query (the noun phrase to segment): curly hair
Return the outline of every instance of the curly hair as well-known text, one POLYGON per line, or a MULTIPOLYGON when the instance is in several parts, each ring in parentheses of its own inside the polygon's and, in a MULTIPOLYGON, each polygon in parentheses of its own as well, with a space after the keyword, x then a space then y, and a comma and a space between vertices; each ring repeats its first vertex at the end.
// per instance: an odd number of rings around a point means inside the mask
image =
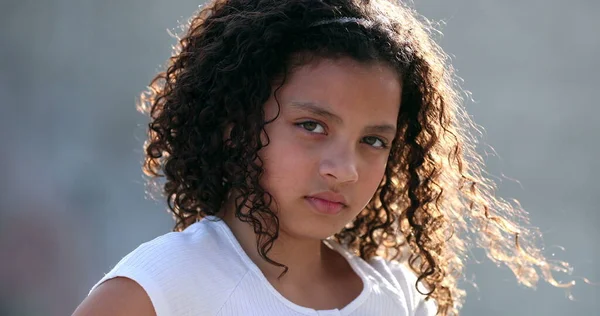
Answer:
POLYGON ((193 16, 165 70, 157 75, 143 94, 138 107, 151 117, 145 149, 144 171, 154 183, 165 177, 165 182, 160 184, 176 222, 174 230, 179 231, 201 218, 218 213, 232 189, 239 193, 235 201, 237 219, 253 224, 258 236, 257 248, 261 256, 270 263, 288 268, 268 258, 268 252, 278 235, 279 222, 270 207, 274 198, 258 184, 263 171, 259 150, 267 145, 260 138, 266 125, 263 105, 294 68, 307 63, 309 59, 350 57, 360 62, 383 62, 398 71, 403 85, 396 137, 392 145, 383 179, 367 207, 334 238, 364 259, 381 256, 389 260, 405 260, 418 276, 417 289, 436 301, 439 315, 458 314, 466 292, 457 286, 470 245, 483 247, 492 261, 509 267, 521 283, 533 287, 541 275, 554 286, 569 286, 554 281, 551 271, 566 271, 567 263, 547 261, 536 244, 539 231, 528 227, 526 214, 517 202, 510 203, 494 195, 495 184, 484 175, 483 160, 476 152, 477 139, 472 134, 479 130, 466 113, 462 105, 463 98, 448 57, 432 39, 434 29, 430 23, 404 4, 383 0, 213 0, 193 16), (263 225, 267 217, 275 226, 263 225), (341 17, 350 18, 345 21, 330 22, 341 17))

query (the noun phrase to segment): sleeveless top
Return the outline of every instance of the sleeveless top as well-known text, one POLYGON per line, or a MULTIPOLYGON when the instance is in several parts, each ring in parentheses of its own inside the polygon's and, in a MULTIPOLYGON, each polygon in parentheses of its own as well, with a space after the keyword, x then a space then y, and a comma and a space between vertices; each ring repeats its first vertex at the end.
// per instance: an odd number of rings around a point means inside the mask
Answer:
POLYGON ((138 283, 148 295, 158 316, 183 315, 195 316, 266 315, 289 316, 314 315, 383 316, 435 315, 437 308, 433 300, 425 301, 423 296, 415 288, 416 276, 409 268, 398 262, 375 257, 367 262, 333 240, 327 239, 322 242, 342 255, 361 279, 364 287, 360 295, 342 309, 316 310, 298 305, 285 298, 273 287, 255 264, 246 254, 225 222, 214 217, 207 217, 180 232, 171 232, 143 244, 128 254, 92 288, 90 292, 106 280, 117 277, 126 277, 138 283))

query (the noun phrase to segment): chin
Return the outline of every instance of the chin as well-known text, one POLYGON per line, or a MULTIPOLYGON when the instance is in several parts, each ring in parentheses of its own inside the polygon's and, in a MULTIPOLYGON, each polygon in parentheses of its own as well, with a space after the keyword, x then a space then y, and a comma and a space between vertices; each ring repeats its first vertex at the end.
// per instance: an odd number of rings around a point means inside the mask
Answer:
POLYGON ((294 238, 303 239, 309 239, 320 240, 325 239, 341 231, 347 223, 342 220, 342 217, 337 218, 325 217, 319 216, 315 214, 308 213, 307 215, 291 218, 287 216, 280 216, 280 231, 294 238))
POLYGON ((292 230, 293 231, 286 230, 285 233, 290 236, 297 239, 312 240, 321 240, 326 239, 331 236, 337 233, 338 231, 329 230, 325 231, 318 231, 314 230, 309 232, 299 232, 292 230))

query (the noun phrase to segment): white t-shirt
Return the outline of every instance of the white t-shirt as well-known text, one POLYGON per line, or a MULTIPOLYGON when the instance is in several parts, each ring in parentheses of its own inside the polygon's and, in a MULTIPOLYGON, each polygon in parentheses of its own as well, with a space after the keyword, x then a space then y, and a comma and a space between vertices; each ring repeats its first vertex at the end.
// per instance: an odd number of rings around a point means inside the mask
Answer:
POLYGON ((181 232, 171 232, 141 245, 126 256, 91 289, 111 278, 126 277, 135 281, 146 291, 158 316, 183 315, 195 316, 266 315, 289 316, 311 315, 386 316, 427 316, 436 314, 436 305, 432 300, 424 301, 424 297, 415 289, 416 276, 405 266, 397 262, 389 262, 378 257, 366 262, 333 240, 324 240, 326 245, 342 254, 363 282, 363 291, 350 303, 341 309, 317 310, 298 305, 283 297, 267 280, 260 270, 245 253, 225 222, 210 217, 193 224, 181 232))

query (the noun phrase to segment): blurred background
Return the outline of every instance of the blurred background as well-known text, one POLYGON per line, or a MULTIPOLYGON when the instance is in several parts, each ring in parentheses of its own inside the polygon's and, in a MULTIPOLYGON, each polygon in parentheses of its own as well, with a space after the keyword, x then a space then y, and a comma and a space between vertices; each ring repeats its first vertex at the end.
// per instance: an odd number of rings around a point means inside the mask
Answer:
MULTIPOLYGON (((140 168, 146 118, 135 111, 135 99, 167 59, 176 40, 168 35, 167 29, 176 30, 203 2, 187 0, 171 1, 143 0, 116 1, 68 0, 3 0, 0 18, 0 174, 4 174, 0 192, 0 315, 69 315, 103 274, 136 246, 170 230, 173 224, 164 203, 146 199, 140 168)), ((498 177, 499 196, 518 199, 544 234, 547 257, 571 261, 578 284, 572 291, 575 300, 569 300, 566 292, 542 282, 535 291, 519 286, 507 268, 497 268, 480 254, 480 264, 469 263, 465 277, 478 283, 476 287, 465 283, 468 295, 462 315, 597 315, 600 305, 599 287, 583 283, 581 276, 600 282, 600 218, 599 211, 600 108, 597 99, 600 68, 600 2, 591 0, 554 1, 542 0, 513 1, 415 0, 413 6, 432 21, 441 21, 439 43, 453 58, 453 63, 475 101, 466 103, 469 112, 485 130, 483 141, 498 154, 485 156, 491 174, 498 177)))

